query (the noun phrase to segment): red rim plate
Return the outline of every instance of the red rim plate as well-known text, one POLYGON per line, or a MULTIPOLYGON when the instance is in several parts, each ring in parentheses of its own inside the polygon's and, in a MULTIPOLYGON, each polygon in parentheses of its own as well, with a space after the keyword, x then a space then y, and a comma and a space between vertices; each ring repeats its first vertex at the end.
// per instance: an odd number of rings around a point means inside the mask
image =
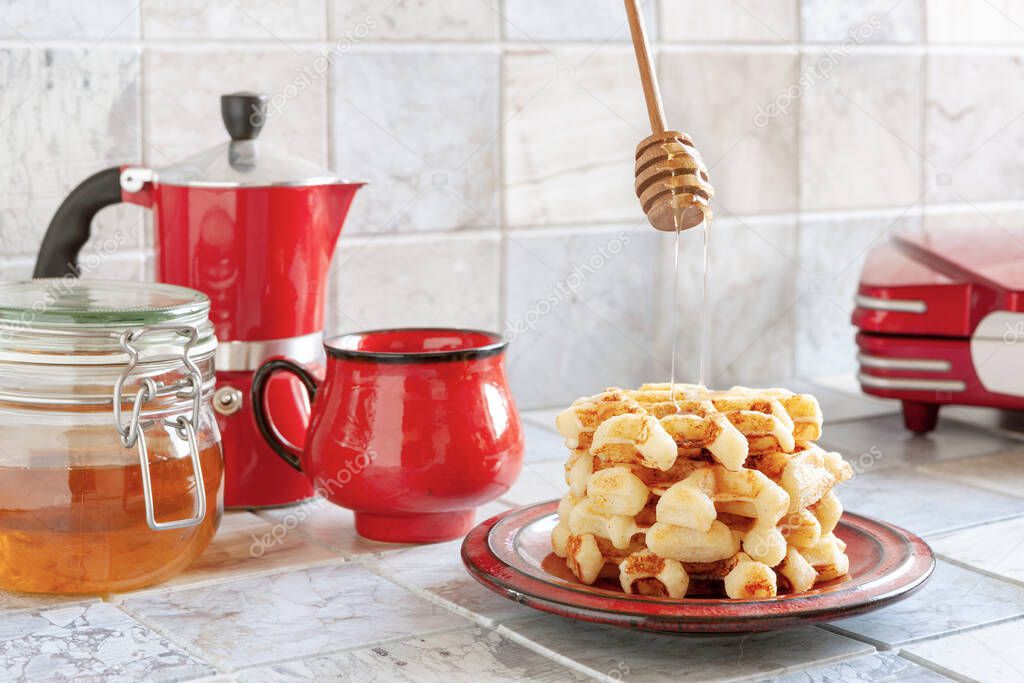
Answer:
POLYGON ((486 587, 503 596, 536 609, 579 620, 654 631, 682 633, 733 633, 775 630, 851 616, 888 605, 913 593, 928 579, 935 565, 931 549, 921 538, 897 527, 852 513, 845 513, 835 532, 846 543, 850 564, 850 576, 799 594, 768 599, 734 600, 715 598, 668 599, 626 594, 610 584, 588 586, 575 581, 564 569, 564 564, 550 552, 550 533, 557 521, 558 500, 512 510, 486 520, 468 534, 462 546, 462 558, 470 574, 486 587))

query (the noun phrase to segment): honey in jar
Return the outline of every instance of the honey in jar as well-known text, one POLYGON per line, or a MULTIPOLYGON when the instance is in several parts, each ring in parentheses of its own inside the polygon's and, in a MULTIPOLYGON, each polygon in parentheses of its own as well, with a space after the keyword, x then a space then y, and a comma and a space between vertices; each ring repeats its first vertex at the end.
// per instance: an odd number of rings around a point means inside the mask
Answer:
MULTIPOLYGON (((184 570, 211 542, 221 511, 208 514, 199 525, 189 528, 154 532, 147 525, 140 464, 71 467, 0 467, 0 585, 9 590, 46 593, 102 593, 124 591, 165 581, 184 570)), ((180 519, 193 513, 195 484, 190 461, 175 456, 149 460, 156 520, 180 519)), ((222 464, 220 448, 213 444, 199 454, 207 500, 217 500, 220 493, 222 464)))

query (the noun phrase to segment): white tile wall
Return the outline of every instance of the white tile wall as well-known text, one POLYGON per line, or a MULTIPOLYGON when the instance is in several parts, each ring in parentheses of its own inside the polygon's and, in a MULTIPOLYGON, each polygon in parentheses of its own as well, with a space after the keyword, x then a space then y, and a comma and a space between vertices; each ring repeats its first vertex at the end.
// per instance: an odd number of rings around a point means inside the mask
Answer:
POLYGON ((636 144, 650 133, 632 51, 624 47, 606 45, 598 48, 507 53, 504 60, 503 105, 505 220, 511 226, 528 226, 640 220, 643 216, 633 191, 633 163, 636 144))
MULTIPOLYGON (((710 236, 711 269, 708 280, 709 328, 708 348, 704 350, 706 383, 716 386, 776 381, 793 375, 796 310, 801 296, 796 287, 801 268, 797 254, 797 224, 790 219, 745 221, 725 218, 712 225, 710 236)), ((675 304, 677 381, 696 382, 699 376, 700 334, 703 282, 702 273, 703 237, 699 230, 690 230, 680 242, 680 271, 675 304)), ((676 246, 674 235, 659 235, 659 257, 662 279, 667 285, 659 303, 655 329, 658 344, 657 359, 671 359, 672 322, 671 277, 676 246)), ((665 365, 657 364, 655 370, 667 377, 665 365)))
POLYGON ((332 265, 332 287, 329 298, 327 315, 329 332, 342 332, 403 326, 451 326, 490 329, 497 329, 499 321, 495 304, 500 292, 500 255, 501 241, 497 233, 475 233, 457 236, 369 237, 342 238, 332 265))
POLYGON ((667 358, 659 354, 655 344, 656 236, 647 226, 635 224, 609 228, 600 227, 571 228, 557 232, 514 231, 508 235, 505 262, 506 316, 501 329, 512 342, 509 354, 510 379, 513 392, 524 405, 541 406, 564 402, 563 396, 584 395, 611 385, 637 385, 666 371, 667 358))
MULTIPOLYGON (((54 209, 72 187, 93 171, 123 162, 168 163, 224 140, 217 95, 252 88, 277 97, 262 140, 351 176, 374 181, 357 196, 334 267, 328 314, 330 332, 385 325, 452 324, 499 328, 530 313, 557 283, 622 229, 636 236, 622 256, 571 294, 511 346, 510 373, 523 408, 557 405, 610 384, 665 378, 669 366, 672 238, 646 229, 632 189, 633 149, 650 130, 620 4, 614 0, 543 2, 539 0, 306 0, 284 4, 267 0, 107 2, 1 0, 0 5, 0 128, 6 153, 0 166, 0 276, 25 277, 54 209), (320 72, 317 57, 327 54, 331 66, 320 72)), ((669 126, 691 132, 710 164, 717 194, 713 250, 714 352, 708 374, 719 383, 848 370, 853 351, 845 306, 855 285, 862 251, 900 215, 924 216, 927 227, 967 223, 993 227, 1018 220, 1024 182, 1018 162, 1024 142, 1021 57, 1015 46, 1024 45, 1024 2, 756 0, 646 0, 644 7, 661 75, 669 126), (830 73, 808 80, 806 73, 824 54, 835 57, 830 73), (848 38, 870 24, 870 35, 848 38)), ((124 243, 96 274, 114 277, 150 278, 152 257, 143 210, 120 206, 100 214, 96 237, 124 236, 124 243)), ((695 374, 699 238, 687 236, 681 285, 680 369, 695 374)))
MULTIPOLYGON (((0 250, 5 255, 34 255, 57 206, 72 188, 94 172, 121 162, 139 158, 139 99, 140 57, 138 50, 102 47, 91 51, 83 49, 45 49, 27 46, 0 49, 0 75, 3 95, 0 99, 0 118, 3 134, 4 163, 0 171, 0 250)), ((96 234, 107 237, 122 229, 133 246, 141 246, 140 231, 130 229, 131 222, 139 214, 129 209, 105 216, 96 234)))
MULTIPOLYGON (((587 41, 598 43, 609 41, 630 41, 630 34, 627 21, 620 2, 594 2, 590 0, 561 0, 555 3, 548 0, 505 0, 503 22, 505 35, 508 40, 531 42, 538 44, 566 41, 587 41)), ((645 18, 648 36, 656 36, 658 28, 655 13, 656 0, 642 0, 640 6, 645 18)))
POLYGON ((798 40, 798 0, 740 0, 724 2, 720 0, 660 0, 660 19, 665 40, 671 42, 753 42, 790 43, 798 40))
POLYGON ((139 12, 141 4, 134 0, 106 0, 101 3, 85 3, 74 0, 35 0, 28 2, 17 0, 4 0, 0 5, 0 37, 21 39, 27 41, 37 38, 48 38, 102 40, 132 39, 139 36, 139 12))
POLYGON ((498 220, 499 92, 499 55, 494 49, 452 52, 412 50, 348 54, 338 61, 328 93, 332 114, 332 159, 339 172, 345 177, 366 177, 370 182, 352 208, 348 232, 434 231, 495 226, 498 220))
POLYGON ((913 229, 920 225, 920 217, 875 218, 853 217, 807 219, 801 224, 799 244, 799 263, 798 292, 801 300, 797 307, 796 372, 804 376, 823 376, 855 371, 857 366, 856 359, 855 329, 851 321, 861 268, 868 252, 874 245, 883 243, 896 231, 913 229))
POLYGON ((327 0, 329 5, 329 17, 330 37, 335 41, 413 41, 417 40, 438 41, 481 41, 494 40, 498 37, 499 13, 495 10, 498 0, 479 0, 473 3, 462 0, 327 0))
POLYGON ((326 83, 324 78, 317 78, 290 99, 279 97, 298 75, 300 70, 313 64, 318 53, 311 49, 295 51, 276 42, 261 49, 254 50, 238 47, 189 50, 160 47, 146 50, 144 58, 143 107, 145 112, 142 143, 146 162, 159 167, 174 163, 228 139, 221 117, 219 96, 224 93, 245 90, 265 91, 279 107, 272 108, 259 139, 315 162, 325 163, 327 159, 326 83))
POLYGON ((201 0, 149 0, 144 5, 142 29, 144 38, 185 39, 199 35, 210 38, 235 40, 264 39, 269 35, 284 43, 293 40, 325 38, 326 33, 323 19, 325 0, 294 0, 284 3, 273 0, 234 0, 224 3, 214 3, 201 0))
POLYGON ((925 163, 922 128, 922 56, 895 54, 888 55, 852 53, 848 56, 823 50, 807 52, 803 59, 803 73, 823 73, 805 88, 800 103, 800 155, 801 207, 806 210, 847 209, 862 207, 907 207, 919 199, 922 193, 922 169, 925 163))
POLYGON ((836 2, 832 0, 802 0, 801 7, 802 36, 804 41, 814 43, 837 43, 846 39, 861 40, 865 43, 915 43, 921 41, 923 30, 922 0, 861 0, 857 2, 836 2))
POLYGON ((722 214, 779 213, 795 211, 798 201, 797 115, 789 115, 766 120, 757 116, 760 107, 765 107, 797 80, 800 56, 786 52, 752 51, 729 53, 667 51, 661 56, 660 73, 668 121, 683 122, 686 132, 690 133, 707 164, 715 191, 715 202, 722 214))
POLYGON ((1024 66, 1019 55, 1009 54, 940 54, 929 57, 927 75, 926 152, 936 174, 945 174, 945 180, 932 179, 936 201, 957 202, 1014 198, 1024 198, 1024 170, 1020 167, 1017 146, 1024 144, 1024 66), (960 87, 949 87, 957 82, 960 87))
POLYGON ((928 42, 940 44, 987 44, 1000 45, 1024 43, 1024 2, 1020 0, 985 0, 981 2, 958 2, 954 0, 926 0, 928 42))

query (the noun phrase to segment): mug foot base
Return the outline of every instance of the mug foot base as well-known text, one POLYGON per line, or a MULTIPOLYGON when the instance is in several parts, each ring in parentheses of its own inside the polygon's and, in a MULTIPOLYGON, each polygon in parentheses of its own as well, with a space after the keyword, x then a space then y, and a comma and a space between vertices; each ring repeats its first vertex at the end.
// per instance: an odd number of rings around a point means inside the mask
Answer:
POLYGON ((475 519, 475 510, 471 509, 436 513, 406 514, 396 514, 392 515, 361 512, 355 512, 355 530, 362 536, 371 540, 395 543, 428 543, 452 540, 463 536, 473 527, 475 519))

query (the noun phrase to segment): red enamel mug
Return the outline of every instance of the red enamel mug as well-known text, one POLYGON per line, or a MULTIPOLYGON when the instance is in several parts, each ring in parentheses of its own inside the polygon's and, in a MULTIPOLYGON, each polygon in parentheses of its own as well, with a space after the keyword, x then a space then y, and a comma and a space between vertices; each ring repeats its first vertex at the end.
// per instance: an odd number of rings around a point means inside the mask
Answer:
POLYGON ((281 357, 267 362, 254 375, 251 401, 258 427, 274 452, 313 481, 315 489, 330 501, 354 511, 356 528, 363 537, 387 542, 436 542, 460 537, 473 526, 476 507, 505 493, 516 479, 522 467, 523 432, 504 372, 505 340, 497 333, 446 328, 420 328, 370 331, 343 335, 326 341, 327 368, 322 384, 302 365, 281 357), (293 373, 305 385, 313 405, 304 447, 300 450, 281 436, 266 406, 267 381, 278 372, 293 373))

